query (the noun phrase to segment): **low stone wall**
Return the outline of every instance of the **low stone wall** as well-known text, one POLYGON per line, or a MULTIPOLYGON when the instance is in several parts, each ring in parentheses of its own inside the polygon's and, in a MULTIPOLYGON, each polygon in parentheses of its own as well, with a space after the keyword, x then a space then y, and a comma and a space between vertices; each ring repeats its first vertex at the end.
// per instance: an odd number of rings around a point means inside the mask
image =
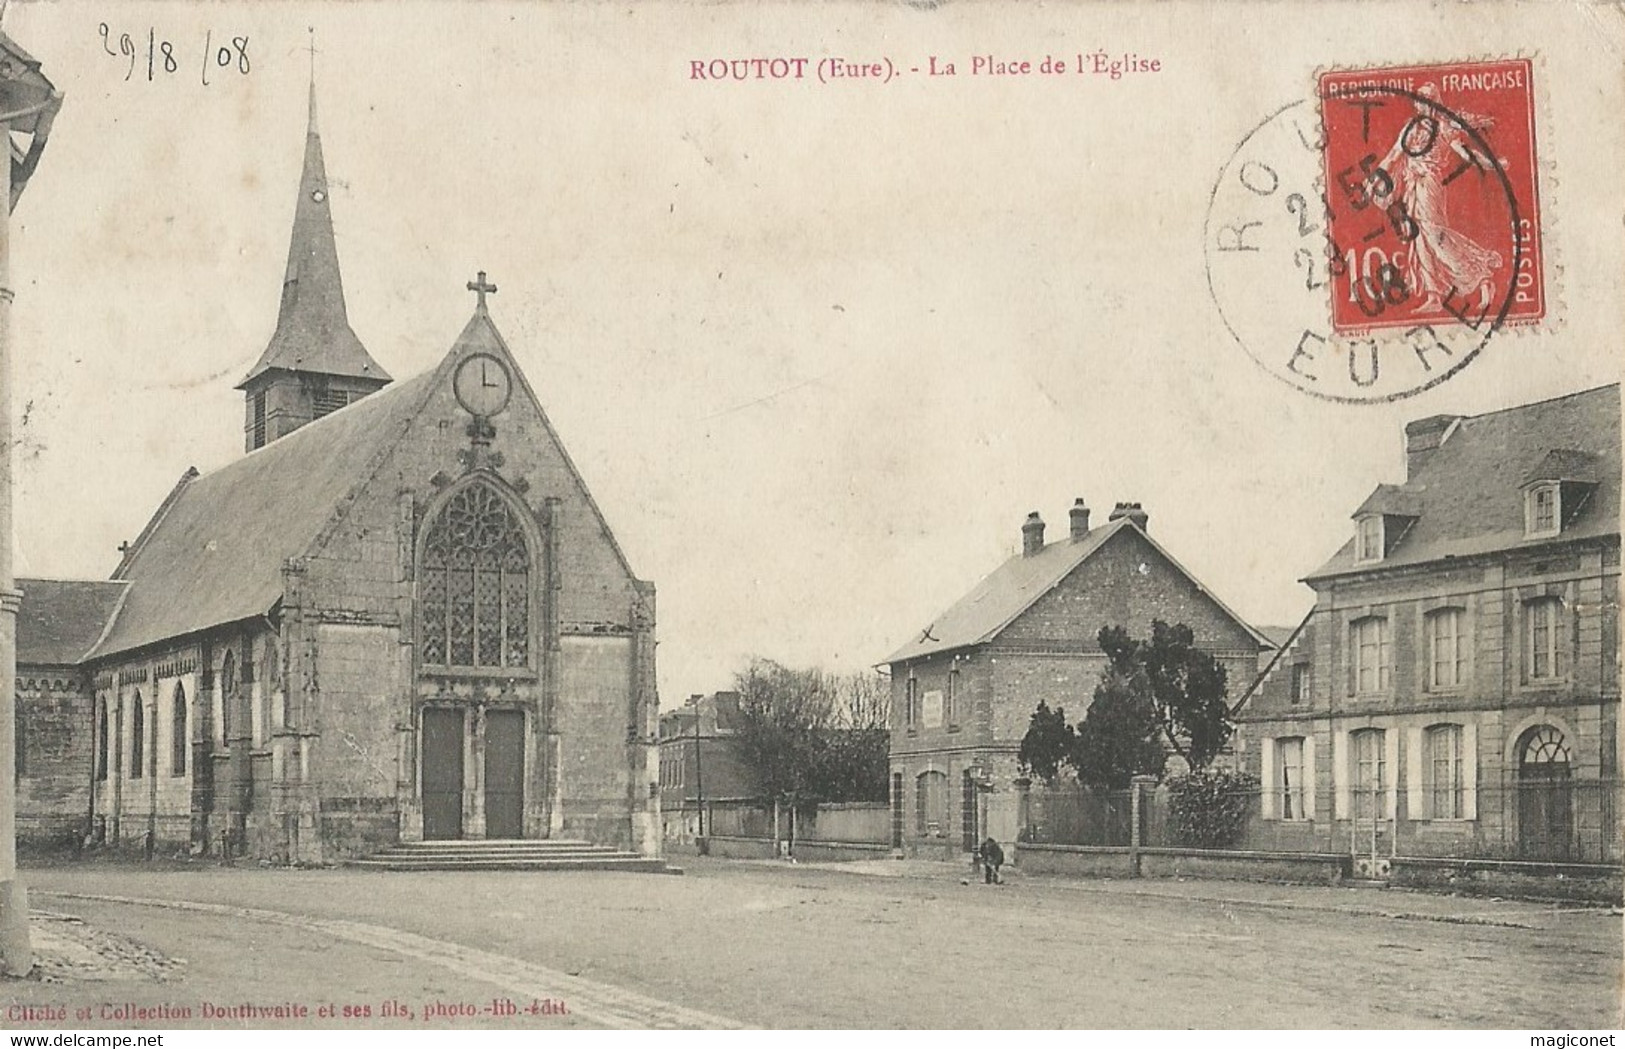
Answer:
POLYGON ((775 858, 773 839, 716 835, 707 837, 709 855, 723 858, 746 859, 764 859, 775 858))
POLYGON ((890 857, 891 853, 890 846, 868 842, 854 842, 802 840, 795 843, 795 856, 799 859, 814 861, 848 861, 865 860, 890 857))
POLYGON ((1557 899, 1618 905, 1622 899, 1622 868, 1611 865, 1420 857, 1394 857, 1391 861, 1391 884, 1403 887, 1518 898, 1557 899))
POLYGON ((1161 848, 1142 848, 1141 853, 1141 875, 1148 877, 1183 877, 1335 885, 1351 874, 1351 857, 1346 854, 1248 851, 1238 850, 1196 850, 1161 848))
MULTIPOLYGON (((1349 875, 1350 857, 1339 854, 1255 852, 1250 851, 1140 848, 1140 877, 1180 877, 1321 884, 1335 884, 1349 875)), ((1017 845, 1015 864, 1024 872, 1090 877, 1134 877, 1133 850, 1126 847, 1049 845, 1025 843, 1017 845)))
POLYGON ((1127 878, 1133 876, 1130 851, 1127 847, 1054 845, 1046 844, 1017 844, 1012 861, 1023 873, 1044 874, 1056 874, 1087 877, 1127 878))
MULTIPOLYGON (((803 839, 796 842, 794 848, 795 858, 811 861, 851 861, 884 858, 891 854, 888 846, 866 842, 819 841, 803 839)), ((707 838, 709 855, 723 858, 762 859, 775 858, 774 843, 770 838, 713 835, 707 838)), ((682 851, 686 854, 698 852, 693 846, 686 846, 682 851)))

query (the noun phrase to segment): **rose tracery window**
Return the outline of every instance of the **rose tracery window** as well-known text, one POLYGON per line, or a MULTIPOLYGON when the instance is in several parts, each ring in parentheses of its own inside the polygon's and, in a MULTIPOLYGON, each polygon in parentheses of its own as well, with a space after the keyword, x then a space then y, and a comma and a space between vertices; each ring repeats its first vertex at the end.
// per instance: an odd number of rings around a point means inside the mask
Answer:
POLYGON ((455 494, 430 525, 424 540, 420 593, 423 663, 464 667, 525 667, 529 665, 529 552, 520 522, 508 504, 488 485, 474 484, 455 494))

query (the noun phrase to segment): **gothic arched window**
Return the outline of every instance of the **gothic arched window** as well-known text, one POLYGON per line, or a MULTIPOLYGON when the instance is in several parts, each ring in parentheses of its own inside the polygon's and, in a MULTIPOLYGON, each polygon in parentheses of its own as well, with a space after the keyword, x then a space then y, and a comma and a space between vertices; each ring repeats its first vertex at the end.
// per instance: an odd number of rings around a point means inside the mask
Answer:
POLYGON ((145 712, 141 694, 138 690, 133 697, 131 713, 131 732, 129 778, 143 778, 145 766, 145 712))
POLYGON ((97 780, 105 780, 107 775, 109 748, 109 719, 106 699, 99 699, 97 705, 97 741, 95 775, 97 780))
POLYGON ((237 675, 234 654, 228 650, 223 659, 220 672, 220 742, 227 745, 232 738, 234 711, 237 689, 237 675))
POLYGON ((475 483, 456 493, 431 522, 425 535, 420 587, 421 653, 424 664, 463 667, 528 667, 530 632, 529 599, 530 556, 521 522, 505 500, 487 484, 475 483))
POLYGON ((188 709, 185 691, 183 685, 177 681, 172 698, 171 729, 171 749, 170 762, 172 775, 183 776, 186 770, 189 739, 188 728, 188 709))

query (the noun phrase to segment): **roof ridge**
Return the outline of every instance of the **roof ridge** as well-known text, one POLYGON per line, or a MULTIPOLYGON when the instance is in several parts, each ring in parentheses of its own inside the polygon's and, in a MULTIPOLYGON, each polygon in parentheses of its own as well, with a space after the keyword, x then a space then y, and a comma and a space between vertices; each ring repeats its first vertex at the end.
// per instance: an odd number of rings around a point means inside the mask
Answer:
MULTIPOLYGON (((1123 526, 1133 523, 1129 518, 1123 517, 1107 523, 1099 532, 1099 538, 1088 548, 1077 554, 1073 562, 1011 614, 971 643, 983 643, 995 637, 1029 609, 1040 599, 1055 589, 1069 575, 1101 548, 1107 540, 1122 530, 1123 526)), ((1080 545, 1083 540, 1093 539, 1095 534, 1093 530, 1080 537, 1068 537, 1042 549, 1061 548, 1063 542, 1072 545, 1080 545)), ((1007 559, 1005 563, 1027 558, 1026 553, 1019 553, 1007 559)))
POLYGON ((112 573, 111 580, 123 581, 124 577, 163 519, 171 510, 185 489, 201 476, 196 466, 189 466, 156 509, 134 541, 124 551, 119 564, 112 573))
POLYGON ((1586 389, 1552 396, 1539 400, 1501 407, 1477 414, 1461 416, 1461 422, 1471 422, 1507 412, 1519 411, 1560 401, 1594 394, 1610 389, 1618 389, 1622 383, 1615 381, 1586 389))
POLYGON ((299 435, 326 432, 319 429, 327 420, 337 418, 359 406, 375 406, 422 379, 437 369, 437 364, 435 368, 413 374, 405 379, 395 381, 308 422, 281 437, 266 443, 199 475, 197 480, 206 480, 272 449, 285 449, 290 441, 310 440, 299 435))
MULTIPOLYGON (((325 547, 347 516, 360 494, 372 483, 380 469, 397 447, 399 440, 419 417, 436 388, 437 383, 425 382, 416 402, 398 423, 394 439, 383 441, 361 471, 359 478, 346 492, 336 505, 328 520, 313 538, 304 551, 306 555, 319 552, 325 547)), ((409 390, 421 379, 440 375, 447 367, 452 355, 448 353, 435 367, 393 387, 394 390, 409 390)))

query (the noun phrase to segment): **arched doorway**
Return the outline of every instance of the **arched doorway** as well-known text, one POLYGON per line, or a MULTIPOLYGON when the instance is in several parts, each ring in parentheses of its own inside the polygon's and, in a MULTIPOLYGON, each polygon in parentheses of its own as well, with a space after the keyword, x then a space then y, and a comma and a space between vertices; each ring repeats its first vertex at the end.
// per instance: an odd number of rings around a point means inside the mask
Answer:
POLYGON ((1529 859, 1565 860, 1569 858, 1573 826, 1570 778, 1571 754, 1561 731, 1550 725, 1538 725, 1525 732, 1519 741, 1517 775, 1519 851, 1521 855, 1529 859))

